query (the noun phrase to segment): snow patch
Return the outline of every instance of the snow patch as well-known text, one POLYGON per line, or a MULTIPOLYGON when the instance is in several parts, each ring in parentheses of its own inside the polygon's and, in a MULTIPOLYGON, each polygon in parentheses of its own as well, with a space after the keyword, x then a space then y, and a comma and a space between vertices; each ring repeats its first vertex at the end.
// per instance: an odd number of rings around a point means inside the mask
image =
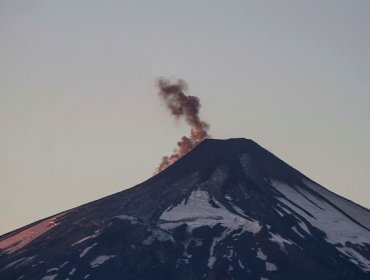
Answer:
POLYGON ((360 223, 368 229, 370 229, 370 211, 361 206, 354 203, 329 191, 317 184, 313 182, 303 179, 303 184, 315 191, 327 199, 332 203, 338 207, 348 215, 352 218, 360 223))
POLYGON ((40 280, 53 280, 59 275, 57 274, 53 275, 49 275, 45 276, 40 280))
POLYGON ((124 215, 118 215, 120 216, 116 216, 113 218, 118 218, 122 220, 127 220, 133 224, 138 224, 139 222, 137 218, 132 216, 124 215))
POLYGON ((103 256, 98 256, 95 260, 90 263, 90 266, 93 268, 95 268, 103 264, 107 261, 115 257, 115 255, 101 255, 103 256))
POLYGON ((218 208, 213 207, 210 203, 211 199, 207 191, 199 190, 195 190, 190 195, 187 201, 185 200, 180 204, 163 212, 159 219, 161 223, 160 227, 166 230, 174 229, 182 224, 185 224, 192 230, 199 227, 206 226, 212 227, 218 224, 226 228, 230 229, 230 232, 234 230, 241 229, 255 234, 259 232, 262 228, 257 221, 251 221, 239 215, 232 213, 223 206, 215 201, 214 202, 218 208))
MULTIPOLYGON (((303 211, 298 207, 294 205, 284 198, 277 198, 296 213, 303 217, 311 224, 321 230, 325 233, 328 241, 333 244, 340 244, 345 245, 346 242, 351 242, 355 244, 370 244, 370 233, 365 229, 354 222, 329 204, 301 188, 299 192, 287 184, 277 181, 271 181, 271 183, 278 191, 305 210, 303 211), (305 211, 309 213, 314 217, 309 216, 305 211)), ((342 205, 338 205, 339 209, 342 205)))
POLYGON ((151 235, 146 238, 142 243, 142 244, 147 246, 151 244, 156 240, 163 242, 169 241, 174 242, 174 240, 172 236, 168 233, 162 230, 156 229, 155 229, 151 231, 151 235))
POLYGON ((299 222, 299 224, 300 228, 301 228, 310 235, 311 235, 311 233, 307 226, 304 222, 299 222))
POLYGON ((228 255, 225 255, 225 259, 226 258, 231 262, 233 259, 234 253, 234 249, 233 251, 232 247, 228 247, 229 253, 228 251, 228 255))
POLYGON ((293 226, 292 229, 296 234, 302 238, 306 239, 305 238, 305 236, 304 236, 299 232, 295 226, 293 226))
POLYGON ((61 266, 60 264, 59 269, 63 268, 65 266, 70 262, 68 261, 64 262, 61 266))
POLYGON ((13 267, 15 267, 15 268, 23 266, 28 264, 37 256, 32 256, 30 257, 26 257, 28 258, 24 257, 22 258, 12 262, 6 266, 5 267, 3 270, 13 267))
POLYGON ((257 258, 261 259, 261 260, 265 261, 267 260, 267 256, 262 252, 261 248, 258 248, 257 253, 257 258))
POLYGON ((95 243, 90 246, 86 248, 81 252, 80 257, 81 258, 85 256, 91 249, 97 245, 99 244, 97 243, 95 243))
POLYGON ((231 204, 232 208, 240 215, 244 217, 245 217, 247 216, 243 210, 237 206, 233 204, 231 204))
POLYGON ((268 239, 271 241, 278 244, 283 251, 285 251, 285 244, 290 244, 290 245, 294 244, 290 241, 285 239, 279 235, 278 234, 274 234, 270 232, 271 237, 268 239))
MULTIPOLYGON (((212 200, 207 191, 201 190, 194 190, 190 195, 187 200, 182 201, 182 203, 174 207, 167 209, 160 217, 160 226, 162 229, 169 230, 176 228, 182 224, 186 224, 191 231, 196 228, 204 226, 215 227, 213 226, 220 225, 225 228, 219 237, 214 238, 213 242, 210 249, 210 256, 208 262, 208 267, 212 268, 216 260, 213 254, 216 245, 234 231, 239 231, 239 235, 246 231, 255 234, 257 234, 262 228, 257 221, 250 220, 245 217, 244 213, 239 215, 232 213, 221 204, 213 200, 213 205, 209 202, 212 200)), ((235 207, 233 207, 241 212, 243 211, 235 207)), ((222 177, 222 174, 217 175, 222 177)))
MULTIPOLYGON (((326 240, 330 243, 336 246, 337 250, 348 256, 350 260, 364 270, 370 270, 370 262, 359 252, 346 246, 347 242, 361 246, 365 246, 370 243, 370 232, 352 220, 325 200, 316 195, 311 194, 302 187, 296 186, 299 191, 287 184, 279 181, 272 180, 270 184, 286 197, 278 197, 278 199, 293 211, 293 214, 297 214, 305 219, 313 226, 326 233, 326 240), (295 205, 286 199, 287 197, 297 205, 295 205)), ((345 213, 350 216, 359 215, 352 218, 358 221, 363 225, 370 223, 369 215, 369 211, 326 190, 316 184, 304 181, 305 185, 318 193, 330 201, 345 213)), ((309 232, 307 226, 303 223, 299 223, 300 227, 309 232)))
POLYGON ((348 256, 350 261, 358 266, 364 271, 370 272, 370 260, 367 259, 360 254, 356 251, 351 248, 346 247, 342 247, 342 248, 337 247, 337 250, 348 256))
POLYGON ((88 236, 86 237, 85 237, 78 241, 72 244, 72 246, 74 246, 84 242, 85 241, 86 241, 92 238, 92 236, 88 236))
POLYGON ((25 258, 24 256, 23 258, 16 260, 10 263, 6 266, 5 266, 4 270, 12 267, 17 265, 17 264, 22 262, 25 258))
POLYGON ((272 263, 268 262, 265 263, 266 267, 266 271, 276 271, 278 270, 276 265, 272 263))
POLYGON ((241 260, 238 260, 238 262, 239 266, 243 269, 245 269, 245 267, 242 263, 241 260))
POLYGON ((275 207, 275 211, 278 213, 280 217, 284 217, 286 215, 284 213, 276 208, 275 207))
POLYGON ((213 239, 213 242, 210 248, 210 256, 208 260, 208 264, 207 264, 210 269, 212 269, 216 261, 216 257, 214 255, 214 250, 217 244, 219 243, 227 237, 230 233, 230 229, 225 229, 220 236, 213 239))
POLYGON ((75 268, 73 268, 69 273, 69 275, 74 275, 77 269, 75 268))
POLYGON ((93 239, 97 237, 102 233, 100 232, 102 231, 98 230, 96 231, 95 231, 93 235, 87 236, 76 242, 72 244, 72 247, 76 245, 80 244, 88 240, 93 239))

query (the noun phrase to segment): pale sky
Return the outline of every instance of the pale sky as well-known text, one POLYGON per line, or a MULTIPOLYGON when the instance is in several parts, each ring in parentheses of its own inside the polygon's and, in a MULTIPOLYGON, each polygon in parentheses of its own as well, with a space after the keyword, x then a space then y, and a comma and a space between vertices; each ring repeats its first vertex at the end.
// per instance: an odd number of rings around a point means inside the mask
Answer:
POLYGON ((158 98, 154 80, 161 76, 186 79, 191 92, 202 99, 201 116, 211 124, 210 132, 214 138, 244 137, 252 139, 328 189, 370 208, 370 2, 366 0, 246 1, 172 1, 109 1, 48 0, 40 1, 0 0, 0 234, 53 214, 131 187, 149 178, 163 155, 171 153, 178 139, 189 131, 185 125, 172 119, 158 98))

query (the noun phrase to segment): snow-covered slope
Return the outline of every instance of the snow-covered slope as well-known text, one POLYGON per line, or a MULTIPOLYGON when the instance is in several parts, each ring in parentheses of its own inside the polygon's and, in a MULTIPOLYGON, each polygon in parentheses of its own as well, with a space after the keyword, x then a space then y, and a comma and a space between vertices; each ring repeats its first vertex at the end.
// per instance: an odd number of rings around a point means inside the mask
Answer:
MULTIPOLYGON (((365 271, 370 271, 370 260, 363 256, 366 252, 370 243, 370 233, 368 229, 356 220, 361 220, 366 223, 366 214, 369 215, 367 210, 360 208, 352 209, 347 201, 334 196, 318 186, 312 183, 305 183, 315 189, 320 191, 322 198, 317 194, 308 192, 303 188, 299 186, 292 187, 282 182, 274 181, 270 183, 284 196, 278 198, 281 203, 279 206, 281 212, 293 215, 301 219, 301 225, 308 223, 325 233, 325 240, 334 245, 338 251, 344 254, 354 263, 365 271), (339 204, 332 204, 326 197, 330 197, 335 201, 339 204)), ((309 230, 304 226, 300 227, 309 234, 309 230)))
POLYGON ((163 172, 136 187, 62 213, 0 237, 0 279, 230 279, 370 279, 370 211, 327 190, 309 179, 252 141, 243 139, 225 140, 206 140, 185 157, 163 172))

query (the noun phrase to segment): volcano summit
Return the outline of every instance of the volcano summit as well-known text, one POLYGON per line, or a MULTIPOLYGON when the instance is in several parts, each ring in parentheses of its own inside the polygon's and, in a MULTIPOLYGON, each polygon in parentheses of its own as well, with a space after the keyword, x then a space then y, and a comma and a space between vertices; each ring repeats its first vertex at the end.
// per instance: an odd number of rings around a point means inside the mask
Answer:
POLYGON ((45 280, 76 279, 236 279, 270 280, 277 279, 370 279, 370 211, 329 191, 311 180, 251 140, 241 139, 205 140, 185 156, 163 171, 138 186, 47 218, 4 235, 0 237, 0 279, 40 279, 45 280))

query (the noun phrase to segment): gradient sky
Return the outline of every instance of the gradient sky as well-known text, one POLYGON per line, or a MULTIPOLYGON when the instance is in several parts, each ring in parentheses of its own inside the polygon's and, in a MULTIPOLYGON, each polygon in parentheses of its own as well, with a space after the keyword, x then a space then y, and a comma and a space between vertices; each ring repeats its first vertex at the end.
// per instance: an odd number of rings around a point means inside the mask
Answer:
POLYGON ((171 152, 179 138, 189 130, 185 125, 172 119, 158 97, 154 81, 160 76, 186 79, 192 94, 201 97, 202 105, 201 116, 211 124, 211 133, 214 138, 246 137, 251 138, 326 188, 370 208, 370 2, 366 0, 246 1, 107 1, 46 0, 42 1, 2 0, 0 7, 0 234, 36 220, 133 186, 150 177, 162 156, 171 152))

